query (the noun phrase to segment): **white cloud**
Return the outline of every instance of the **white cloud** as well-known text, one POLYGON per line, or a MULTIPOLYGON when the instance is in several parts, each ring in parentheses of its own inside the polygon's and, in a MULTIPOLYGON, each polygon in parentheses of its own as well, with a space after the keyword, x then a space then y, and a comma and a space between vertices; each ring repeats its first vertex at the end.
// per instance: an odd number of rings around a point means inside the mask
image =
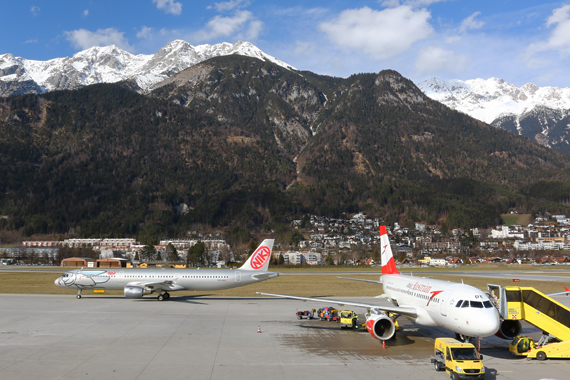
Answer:
POLYGON ((385 0, 380 2, 381 5, 385 7, 397 7, 401 5, 408 5, 414 7, 418 7, 427 6, 435 3, 447 1, 448 0, 392 0, 385 0))
POLYGON ((38 16, 40 12, 40 8, 36 6, 32 6, 30 10, 30 11, 34 16, 38 16))
POLYGON ((152 28, 144 26, 142 26, 141 30, 136 34, 137 38, 150 39, 152 38, 152 28))
POLYGON ((206 25, 205 29, 195 33, 194 38, 199 41, 206 41, 222 37, 228 37, 233 35, 240 34, 244 39, 253 40, 258 36, 262 29, 263 25, 261 21, 255 19, 252 13, 246 10, 238 11, 232 16, 224 17, 219 15, 210 20, 206 25))
POLYGON ((106 29, 100 29, 95 32, 92 32, 84 29, 80 29, 72 31, 65 31, 66 39, 71 42, 72 46, 75 48, 83 50, 95 46, 102 46, 115 45, 120 48, 131 52, 134 50, 132 46, 130 46, 125 38, 123 33, 114 28, 110 28, 106 29))
POLYGON ((36 39, 32 39, 25 41, 24 44, 38 43, 38 40, 36 39))
POLYGON ((87 9, 83 11, 83 16, 86 17, 89 15, 89 10, 87 9))
POLYGON ((429 74, 441 72, 452 73, 460 72, 464 68, 467 63, 467 58, 464 56, 458 56, 453 51, 444 49, 439 47, 429 47, 420 50, 415 61, 416 72, 420 75, 429 74))
POLYGON ((243 36, 244 37, 239 39, 248 41, 252 41, 257 39, 261 33, 263 29, 263 22, 259 20, 254 20, 249 23, 249 26, 247 30, 243 36))
POLYGON ((555 26, 548 40, 546 41, 530 44, 527 50, 527 55, 530 61, 535 53, 550 50, 555 50, 565 55, 570 54, 570 5, 565 5, 560 8, 555 9, 550 17, 547 20, 546 25, 548 28, 555 26))
POLYGON ((547 44, 553 49, 558 50, 566 54, 570 53, 570 5, 565 5, 562 7, 554 10, 552 14, 547 21, 547 26, 550 27, 556 25, 547 44))
POLYGON ((311 42, 303 41, 296 41, 295 45, 294 54, 297 55, 312 55, 316 51, 316 47, 315 43, 311 42))
POLYGON ((173 0, 152 0, 153 3, 156 4, 158 9, 162 10, 167 13, 170 13, 176 15, 180 15, 182 11, 182 4, 178 3, 173 0))
POLYGON ((475 12, 463 20, 460 27, 460 32, 464 33, 468 30, 473 29, 480 29, 484 24, 484 22, 476 19, 481 13, 482 12, 475 12))
POLYGON ((231 0, 227 2, 216 3, 212 6, 208 6, 207 9, 214 9, 218 11, 219 12, 225 12, 238 8, 244 7, 249 5, 249 1, 241 0, 231 0))
POLYGON ((335 20, 321 23, 319 27, 333 43, 343 48, 365 53, 379 59, 385 59, 399 54, 408 50, 413 43, 427 38, 434 31, 428 20, 432 17, 426 9, 415 10, 406 5, 394 8, 390 8, 379 11, 366 7, 343 11, 335 20))

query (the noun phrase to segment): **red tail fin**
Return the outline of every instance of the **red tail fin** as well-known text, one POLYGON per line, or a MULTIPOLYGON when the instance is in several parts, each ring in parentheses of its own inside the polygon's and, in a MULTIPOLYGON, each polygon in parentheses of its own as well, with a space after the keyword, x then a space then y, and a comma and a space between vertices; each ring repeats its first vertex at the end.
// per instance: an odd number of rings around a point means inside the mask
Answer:
POLYGON ((397 270, 390 245, 389 239, 386 228, 383 224, 380 228, 380 233, 381 255, 382 274, 399 274, 398 270, 397 270))

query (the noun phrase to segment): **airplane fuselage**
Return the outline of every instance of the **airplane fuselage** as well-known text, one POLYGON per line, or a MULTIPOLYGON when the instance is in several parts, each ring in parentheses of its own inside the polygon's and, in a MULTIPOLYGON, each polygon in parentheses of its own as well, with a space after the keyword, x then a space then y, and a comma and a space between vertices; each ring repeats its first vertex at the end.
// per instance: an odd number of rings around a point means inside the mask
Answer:
POLYGON ((222 290, 246 285, 277 277, 279 273, 242 270, 212 269, 128 269, 123 268, 111 269, 95 269, 78 269, 67 272, 61 277, 55 280, 55 285, 62 287, 74 289, 89 289, 122 290, 127 286, 154 283, 171 283, 171 290, 222 290))
POLYGON ((465 336, 476 337, 481 337, 493 335, 498 331, 500 322, 496 309, 491 303, 487 295, 479 289, 465 284, 398 274, 382 275, 381 280, 385 294, 387 295, 395 306, 416 308, 418 317, 412 319, 417 323, 427 326, 440 326, 465 336))

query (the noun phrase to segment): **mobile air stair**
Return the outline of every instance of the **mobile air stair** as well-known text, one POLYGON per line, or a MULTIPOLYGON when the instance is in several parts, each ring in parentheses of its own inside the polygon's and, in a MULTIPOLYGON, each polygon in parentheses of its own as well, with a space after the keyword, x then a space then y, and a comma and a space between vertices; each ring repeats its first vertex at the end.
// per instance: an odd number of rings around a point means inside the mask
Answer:
POLYGON ((521 332, 520 323, 514 322, 524 320, 541 330, 543 334, 539 341, 535 343, 529 338, 518 336, 512 342, 520 342, 520 347, 511 347, 512 353, 542 360, 549 358, 570 358, 570 309, 555 300, 532 287, 505 287, 498 285, 488 284, 490 298, 497 308, 504 324, 511 324, 511 333, 516 331, 515 336, 521 332))

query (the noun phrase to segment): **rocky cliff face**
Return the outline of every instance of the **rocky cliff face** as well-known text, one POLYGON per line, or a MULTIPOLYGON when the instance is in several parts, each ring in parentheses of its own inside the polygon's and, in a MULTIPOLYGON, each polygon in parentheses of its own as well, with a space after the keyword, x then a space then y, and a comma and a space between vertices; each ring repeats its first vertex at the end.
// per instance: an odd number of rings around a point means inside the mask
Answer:
POLYGON ((275 140, 280 148, 292 158, 296 156, 310 139, 315 122, 324 108, 326 98, 322 91, 300 75, 270 63, 248 58, 232 57, 221 57, 213 61, 209 61, 198 64, 175 75, 156 86, 150 95, 168 99, 176 103, 215 117, 219 121, 231 126, 241 126, 257 138, 266 138, 275 140))

